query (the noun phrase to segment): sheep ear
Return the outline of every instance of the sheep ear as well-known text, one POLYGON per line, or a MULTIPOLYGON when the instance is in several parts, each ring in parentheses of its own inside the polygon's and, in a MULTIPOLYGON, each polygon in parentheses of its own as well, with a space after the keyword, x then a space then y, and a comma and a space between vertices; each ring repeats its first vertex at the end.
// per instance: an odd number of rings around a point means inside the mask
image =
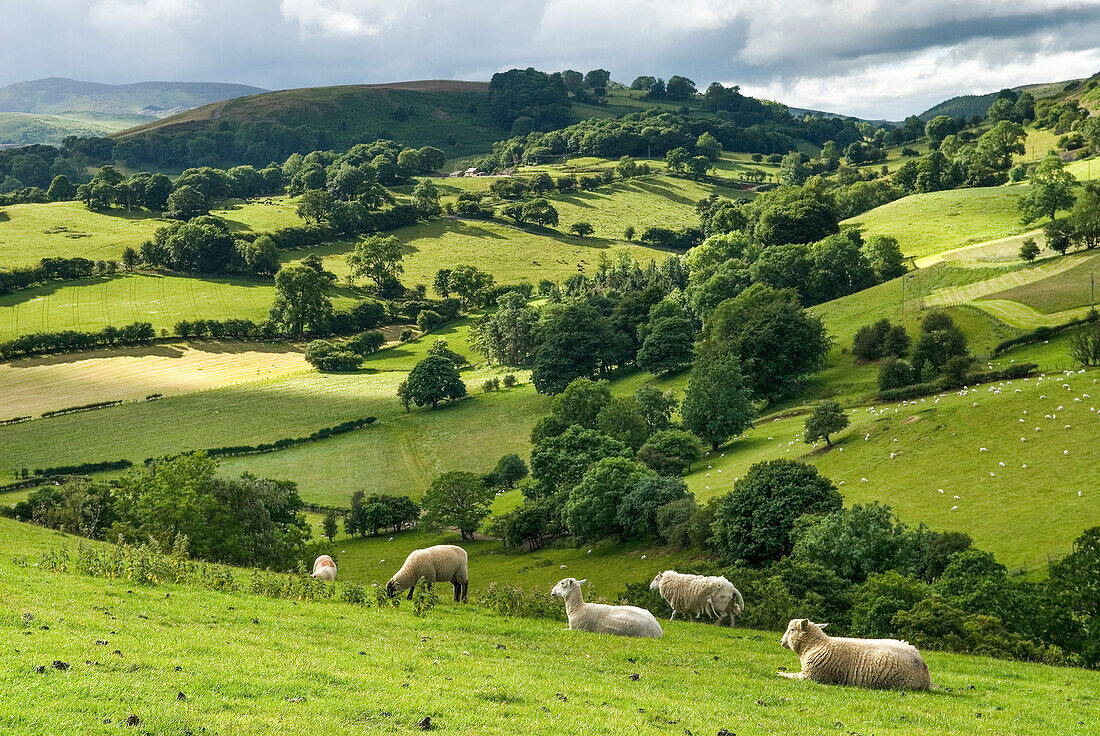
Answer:
POLYGON ((587 579, 584 579, 576 581, 578 584, 582 584, 582 585, 587 582, 587 579))
POLYGON ((817 624, 818 628, 823 629, 825 629, 830 624, 826 623, 821 623, 823 624, 817 624))
POLYGON ((799 630, 804 631, 808 629, 809 619, 799 619, 798 626, 799 630))

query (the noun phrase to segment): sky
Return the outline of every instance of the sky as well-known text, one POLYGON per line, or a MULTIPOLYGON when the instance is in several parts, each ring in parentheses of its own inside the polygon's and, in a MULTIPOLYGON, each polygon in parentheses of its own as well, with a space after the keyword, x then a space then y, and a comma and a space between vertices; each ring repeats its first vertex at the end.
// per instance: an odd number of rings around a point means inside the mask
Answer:
POLYGON ((624 84, 639 75, 690 77, 703 90, 711 81, 740 85, 745 92, 796 106, 873 118, 902 119, 953 95, 994 91, 1007 86, 1088 76, 1100 70, 1100 0, 668 0, 0 0, 0 21, 5 29, 0 47, 0 85, 51 76, 111 83, 146 81, 211 81, 249 84, 270 89, 422 79, 487 80, 497 71, 530 66, 545 70, 604 68, 624 84))

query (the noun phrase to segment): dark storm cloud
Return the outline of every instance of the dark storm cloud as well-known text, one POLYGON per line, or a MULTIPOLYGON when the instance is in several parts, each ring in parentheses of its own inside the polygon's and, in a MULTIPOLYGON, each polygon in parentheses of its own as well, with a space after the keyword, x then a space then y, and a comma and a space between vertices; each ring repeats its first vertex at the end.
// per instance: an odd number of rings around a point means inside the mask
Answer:
POLYGON ((424 78, 487 79, 494 71, 528 65, 546 69, 604 67, 626 83, 638 74, 686 75, 702 86, 716 79, 796 105, 822 107, 869 116, 899 117, 953 94, 1089 74, 1099 67, 1100 2, 1068 2, 1055 0, 975 1, 775 0, 766 3, 737 0, 199 0, 0 0, 0 14, 7 28, 0 52, 0 84, 50 75, 121 83, 154 79, 232 81, 273 88, 424 78))

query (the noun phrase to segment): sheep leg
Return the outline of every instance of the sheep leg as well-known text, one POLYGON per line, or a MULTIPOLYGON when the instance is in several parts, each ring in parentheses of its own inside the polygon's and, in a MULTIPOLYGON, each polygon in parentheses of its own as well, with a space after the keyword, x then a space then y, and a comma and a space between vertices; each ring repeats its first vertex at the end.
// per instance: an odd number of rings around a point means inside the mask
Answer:
POLYGON ((716 626, 721 624, 723 618, 724 618, 728 615, 727 613, 723 613, 716 618, 714 622, 716 626))
POLYGON ((677 612, 675 609, 673 609, 672 614, 670 618, 670 621, 675 620, 675 619, 677 612))
POLYGON ((468 588, 469 584, 467 580, 462 583, 462 602, 467 602, 468 598, 468 588))
POLYGON ((461 598, 461 593, 462 585, 460 581, 456 578, 452 579, 451 583, 453 587, 454 598, 454 602, 460 602, 461 598))
POLYGON ((794 680, 801 680, 806 679, 804 672, 791 673, 789 672, 777 672, 777 674, 786 678, 794 680))
POLYGON ((412 588, 410 588, 408 593, 406 597, 406 600, 412 600, 415 586, 412 588))

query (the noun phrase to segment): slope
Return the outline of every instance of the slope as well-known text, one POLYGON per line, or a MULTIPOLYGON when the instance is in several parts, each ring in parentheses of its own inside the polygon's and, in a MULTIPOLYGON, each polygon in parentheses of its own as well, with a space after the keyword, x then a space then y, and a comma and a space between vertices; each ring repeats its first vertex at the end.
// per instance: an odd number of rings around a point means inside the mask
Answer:
POLYGON ((778 647, 778 634, 670 622, 661 640, 618 639, 566 631, 558 621, 505 618, 473 606, 441 604, 421 619, 409 611, 358 607, 343 603, 272 600, 245 593, 211 592, 184 585, 143 586, 124 580, 104 580, 35 570, 10 561, 29 545, 49 544, 43 536, 0 520, 1 570, 9 582, 8 613, 0 617, 0 637, 13 644, 0 665, 6 696, 0 703, 0 725, 13 736, 60 733, 115 734, 128 719, 145 733, 319 734, 408 731, 427 716, 436 729, 482 734, 635 733, 712 733, 731 728, 746 736, 784 732, 819 733, 834 731, 912 734, 1086 734, 1097 717, 1098 673, 935 653, 925 655, 939 689, 929 693, 890 693, 796 683, 776 676, 778 668, 797 669, 795 655, 778 647), (53 661, 71 664, 63 671, 50 666, 53 661))
POLYGON ((152 107, 160 110, 187 109, 226 99, 264 92, 262 88, 237 84, 194 82, 144 82, 116 85, 53 77, 16 83, 0 88, 0 112, 15 112, 49 114, 74 113, 95 113, 111 115, 136 115, 146 108, 152 107))

